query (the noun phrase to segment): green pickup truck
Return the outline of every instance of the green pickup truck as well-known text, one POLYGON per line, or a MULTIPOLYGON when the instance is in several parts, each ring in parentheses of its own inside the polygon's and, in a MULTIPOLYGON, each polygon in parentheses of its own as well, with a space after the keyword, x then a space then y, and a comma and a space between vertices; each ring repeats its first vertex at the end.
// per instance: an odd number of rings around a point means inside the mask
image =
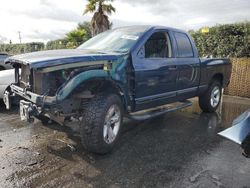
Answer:
POLYGON ((193 41, 189 34, 181 30, 167 27, 155 26, 132 26, 115 29, 99 34, 75 49, 67 50, 55 50, 30 53, 10 57, 6 62, 15 68, 15 83, 11 84, 5 92, 4 99, 7 108, 10 108, 11 100, 18 97, 20 101, 20 115, 22 120, 31 122, 35 117, 45 123, 51 119, 62 124, 73 119, 79 119, 82 143, 84 147, 93 152, 100 153, 107 153, 117 144, 124 116, 134 120, 142 120, 161 115, 167 112, 176 110, 192 105, 187 99, 198 96, 201 109, 206 112, 212 112, 216 110, 221 100, 222 88, 228 85, 231 73, 231 64, 228 59, 216 58, 199 58, 197 50, 193 41), (178 105, 164 106, 169 103, 178 105))

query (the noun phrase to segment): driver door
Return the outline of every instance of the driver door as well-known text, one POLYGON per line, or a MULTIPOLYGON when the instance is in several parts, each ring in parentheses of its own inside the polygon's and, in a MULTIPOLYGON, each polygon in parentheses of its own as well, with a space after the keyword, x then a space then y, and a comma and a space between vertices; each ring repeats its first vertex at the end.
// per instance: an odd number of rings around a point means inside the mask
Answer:
POLYGON ((178 67, 175 58, 172 58, 172 47, 169 35, 167 31, 161 31, 156 31, 149 36, 149 37, 141 47, 136 57, 133 62, 134 67, 135 71, 135 94, 136 110, 148 108, 168 103, 172 99, 176 97, 176 83, 178 75, 178 67))

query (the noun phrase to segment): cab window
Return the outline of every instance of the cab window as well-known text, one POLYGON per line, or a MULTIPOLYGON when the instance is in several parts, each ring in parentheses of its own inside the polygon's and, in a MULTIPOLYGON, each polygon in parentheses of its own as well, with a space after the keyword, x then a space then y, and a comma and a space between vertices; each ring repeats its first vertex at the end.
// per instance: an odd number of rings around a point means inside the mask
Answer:
POLYGON ((147 41, 144 46, 145 52, 145 58, 166 58, 171 57, 171 53, 172 55, 170 40, 168 35, 167 32, 155 32, 155 33, 151 35, 151 36, 147 41))

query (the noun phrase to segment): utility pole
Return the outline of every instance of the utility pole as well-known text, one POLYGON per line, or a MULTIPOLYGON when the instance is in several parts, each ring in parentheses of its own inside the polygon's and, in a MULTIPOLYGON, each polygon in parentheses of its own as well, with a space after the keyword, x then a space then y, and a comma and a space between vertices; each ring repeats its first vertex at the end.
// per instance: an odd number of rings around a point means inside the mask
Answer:
POLYGON ((21 32, 19 31, 18 30, 20 44, 21 44, 21 32))

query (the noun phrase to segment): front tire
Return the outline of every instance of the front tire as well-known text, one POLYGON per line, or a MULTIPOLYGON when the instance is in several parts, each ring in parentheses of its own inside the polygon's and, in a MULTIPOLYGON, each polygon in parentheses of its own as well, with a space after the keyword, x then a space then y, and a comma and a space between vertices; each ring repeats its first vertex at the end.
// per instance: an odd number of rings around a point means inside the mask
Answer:
POLYGON ((97 95, 86 104, 85 105, 82 110, 82 118, 80 122, 80 126, 81 140, 84 147, 88 150, 95 153, 103 154, 107 153, 112 150, 116 143, 119 137, 122 124, 123 114, 123 106, 121 100, 119 96, 115 94, 110 94, 108 95, 97 95))
POLYGON ((219 105, 221 100, 222 92, 222 87, 220 82, 216 80, 214 80, 209 86, 208 90, 207 90, 203 95, 199 96, 199 105, 203 112, 215 112, 219 105))

